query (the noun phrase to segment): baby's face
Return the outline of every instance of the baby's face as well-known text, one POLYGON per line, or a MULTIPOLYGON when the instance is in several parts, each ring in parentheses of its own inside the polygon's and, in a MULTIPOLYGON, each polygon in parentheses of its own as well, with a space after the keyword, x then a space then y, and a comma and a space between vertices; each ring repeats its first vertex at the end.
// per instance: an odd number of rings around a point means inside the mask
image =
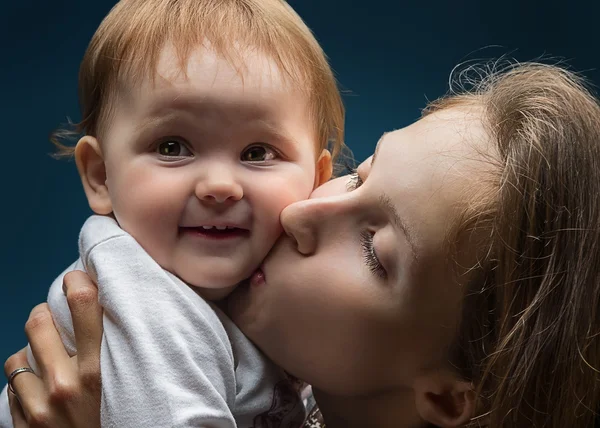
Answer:
POLYGON ((207 298, 222 297, 257 268, 281 232, 279 217, 282 209, 291 203, 308 197, 315 184, 317 149, 306 95, 293 89, 270 60, 257 54, 246 58, 244 69, 240 71, 209 50, 201 49, 192 52, 187 68, 187 78, 180 72, 175 52, 167 48, 161 54, 155 82, 146 81, 119 102, 101 144, 106 168, 106 182, 114 214, 123 229, 130 233, 159 264, 190 284, 204 289, 207 298))

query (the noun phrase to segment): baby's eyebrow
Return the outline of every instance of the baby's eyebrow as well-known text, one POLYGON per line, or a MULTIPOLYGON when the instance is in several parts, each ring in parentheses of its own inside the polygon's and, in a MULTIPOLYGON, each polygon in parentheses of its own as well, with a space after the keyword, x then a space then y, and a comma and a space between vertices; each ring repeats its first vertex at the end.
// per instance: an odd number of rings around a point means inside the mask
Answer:
POLYGON ((163 124, 168 123, 175 119, 178 115, 178 112, 173 111, 164 115, 159 113, 155 113, 145 118, 135 127, 135 131, 138 132, 148 127, 153 126, 159 126, 163 124))
POLYGON ((262 119, 258 119, 253 122, 265 130, 270 134, 276 138, 288 144, 297 145, 298 142, 294 136, 288 133, 281 127, 266 120, 262 119))

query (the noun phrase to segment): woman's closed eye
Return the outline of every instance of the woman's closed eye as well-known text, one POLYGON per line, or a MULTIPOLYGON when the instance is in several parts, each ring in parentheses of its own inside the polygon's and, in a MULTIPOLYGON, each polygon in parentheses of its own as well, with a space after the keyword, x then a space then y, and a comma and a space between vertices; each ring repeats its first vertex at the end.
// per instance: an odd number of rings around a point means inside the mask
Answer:
MULTIPOLYGON (((360 241, 362 249, 364 261, 367 266, 373 274, 382 279, 387 279, 387 272, 379 260, 373 244, 374 233, 367 231, 363 231, 360 235, 360 241)), ((352 191, 358 189, 363 183, 363 181, 356 169, 351 173, 346 186, 348 191, 352 191)))
POLYGON ((362 247, 364 260, 367 266, 373 274, 382 279, 387 279, 387 273, 385 269, 379 260, 376 253, 374 248, 373 241, 374 233, 367 231, 361 232, 361 245, 362 247))

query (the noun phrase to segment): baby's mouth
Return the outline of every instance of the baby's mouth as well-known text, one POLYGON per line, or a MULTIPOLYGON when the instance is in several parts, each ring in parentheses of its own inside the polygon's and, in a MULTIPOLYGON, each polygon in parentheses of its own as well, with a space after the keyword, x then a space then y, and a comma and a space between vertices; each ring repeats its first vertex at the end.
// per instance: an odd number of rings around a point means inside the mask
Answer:
POLYGON ((181 227, 180 229, 182 233, 213 239, 228 239, 248 236, 250 232, 249 230, 241 228, 229 226, 200 226, 198 227, 181 227))

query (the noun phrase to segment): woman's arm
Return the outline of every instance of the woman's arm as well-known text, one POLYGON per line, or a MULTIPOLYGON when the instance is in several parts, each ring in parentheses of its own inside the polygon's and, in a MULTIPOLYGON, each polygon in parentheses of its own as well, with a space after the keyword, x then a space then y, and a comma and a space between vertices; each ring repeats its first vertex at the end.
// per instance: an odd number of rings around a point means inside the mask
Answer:
MULTIPOLYGON (((20 374, 13 379, 13 386, 20 400, 16 400, 14 394, 9 393, 11 412, 15 428, 38 427, 74 428, 87 427, 100 427, 100 402, 101 396, 100 373, 100 349, 102 338, 102 309, 99 304, 97 289, 85 272, 75 271, 66 275, 64 279, 64 287, 72 317, 78 356, 70 358, 64 348, 46 304, 40 305, 33 309, 26 324, 25 331, 40 371, 39 377, 29 373, 20 374)), ((4 368, 7 376, 19 367, 28 367, 27 359, 25 350, 21 350, 6 361, 4 368)))

